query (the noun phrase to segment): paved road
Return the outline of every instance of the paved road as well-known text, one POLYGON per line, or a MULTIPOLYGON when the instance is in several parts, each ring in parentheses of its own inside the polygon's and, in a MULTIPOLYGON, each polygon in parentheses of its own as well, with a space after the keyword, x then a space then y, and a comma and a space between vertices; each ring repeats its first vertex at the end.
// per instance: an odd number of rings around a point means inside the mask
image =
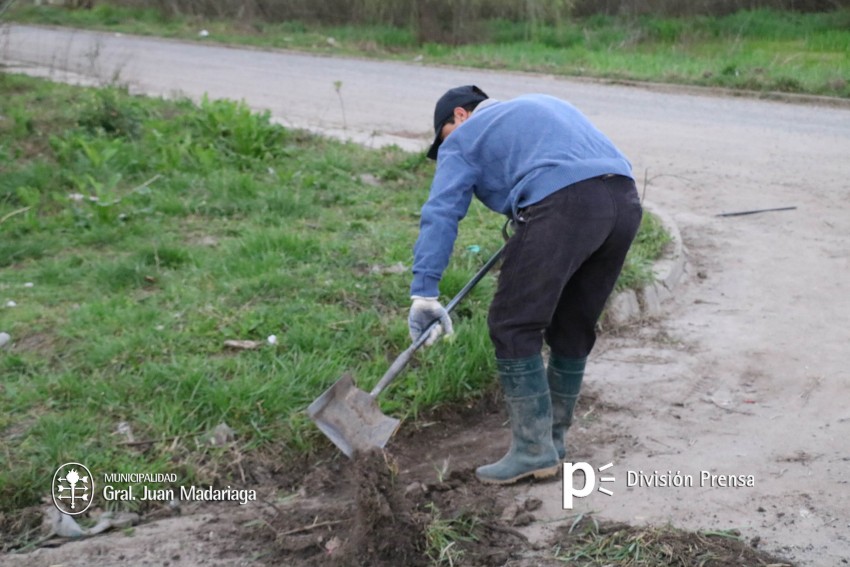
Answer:
POLYGON ((648 198, 665 209, 678 223, 689 251, 690 270, 664 321, 641 329, 637 341, 614 344, 594 361, 589 373, 589 385, 630 411, 612 426, 625 427, 632 444, 609 456, 604 446, 582 449, 587 459, 615 458, 621 471, 616 498, 597 500, 586 506, 618 520, 672 521, 687 527, 741 527, 761 536, 766 545, 814 565, 832 565, 850 557, 850 483, 850 408, 850 117, 849 109, 598 84, 536 75, 429 67, 421 63, 390 63, 231 48, 115 35, 14 26, 0 33, 0 59, 61 80, 119 80, 146 94, 241 98, 257 109, 267 109, 284 124, 328 132, 373 145, 393 142, 412 150, 427 146, 434 100, 448 87, 474 82, 497 99, 535 90, 561 96, 579 106, 629 155, 648 198), (707 470, 756 476, 755 488, 681 492, 659 489, 631 490, 624 486, 626 470, 707 470), (719 212, 796 205, 795 211, 746 217, 717 218, 719 212))

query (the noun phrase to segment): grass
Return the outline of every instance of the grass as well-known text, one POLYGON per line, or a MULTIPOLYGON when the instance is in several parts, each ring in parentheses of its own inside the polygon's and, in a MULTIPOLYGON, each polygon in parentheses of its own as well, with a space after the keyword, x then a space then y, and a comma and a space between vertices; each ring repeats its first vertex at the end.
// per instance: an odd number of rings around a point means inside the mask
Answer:
POLYGON ((772 565, 778 567, 791 567, 790 563, 767 555, 746 543, 737 530, 728 530, 689 532, 670 526, 650 527, 637 527, 615 523, 599 525, 594 518, 578 518, 571 529, 562 537, 562 547, 554 551, 555 558, 567 565, 579 567, 603 567, 613 565, 635 567, 665 565, 697 566, 720 565, 772 565))
POLYGON ((421 61, 431 63, 515 70, 619 80, 635 80, 731 88, 739 90, 802 93, 850 98, 850 9, 821 13, 780 12, 769 10, 743 11, 721 17, 664 18, 595 16, 579 20, 566 20, 556 25, 530 24, 526 22, 488 21, 475 24, 475 41, 460 46, 418 42, 415 28, 372 25, 325 26, 292 21, 282 23, 202 20, 185 17, 164 17, 154 10, 132 9, 100 4, 92 10, 76 10, 20 4, 11 10, 7 18, 22 22, 55 24, 198 40, 201 28, 210 32, 203 40, 273 48, 297 49, 315 52, 421 61))
POLYGON ((645 212, 642 219, 640 229, 630 250, 624 267, 617 282, 614 292, 626 289, 638 289, 653 279, 652 267, 655 260, 661 256, 667 244, 671 242, 671 237, 665 230, 661 221, 655 216, 645 212))
MULTIPOLYGON (((133 97, 120 88, 86 89, 0 73, 0 330, 11 334, 14 346, 0 352, 0 512, 35 504, 44 496, 55 466, 73 460, 101 472, 178 473, 185 481, 214 482, 234 451, 310 451, 326 443, 302 410, 345 371, 352 371, 361 387, 370 388, 387 368, 388 361, 407 346, 408 274, 389 269, 400 263, 409 267, 420 211, 434 168, 423 156, 395 149, 371 150, 285 129, 233 102, 204 100, 200 104, 133 97), (223 422, 236 431, 236 447, 210 446, 209 432, 223 422), (225 347, 225 340, 255 340, 256 350, 236 350, 225 347), (380 181, 376 184, 362 180, 366 174, 380 181)), ((399 416, 415 416, 425 408, 475 395, 491 384, 494 370, 485 318, 494 283, 488 276, 454 312, 457 339, 450 345, 426 349, 381 400, 385 410, 399 416)), ((476 203, 462 224, 456 253, 441 285, 444 296, 453 296, 501 244, 501 219, 476 203)), ((631 261, 633 284, 653 252, 637 251, 631 261)), ((664 235, 641 236, 658 244, 664 235)))
POLYGON ((451 519, 443 517, 438 507, 432 502, 427 505, 429 512, 429 521, 424 531, 425 538, 426 554, 434 566, 447 566, 451 567, 462 564, 464 553, 457 545, 462 543, 476 541, 475 530, 479 521, 475 517, 466 515, 451 519))

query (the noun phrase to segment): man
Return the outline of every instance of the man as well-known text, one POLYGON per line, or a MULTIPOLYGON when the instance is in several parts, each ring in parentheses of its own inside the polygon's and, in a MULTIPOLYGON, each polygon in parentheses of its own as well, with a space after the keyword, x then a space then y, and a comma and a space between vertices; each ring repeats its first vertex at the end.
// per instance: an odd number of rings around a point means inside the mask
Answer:
POLYGON ((474 195, 492 210, 512 217, 516 230, 506 245, 497 287, 488 315, 488 326, 511 422, 512 440, 508 453, 498 462, 477 468, 476 476, 485 483, 509 484, 526 477, 544 478, 555 475, 566 453, 564 439, 580 389, 586 360, 596 340, 595 325, 614 286, 641 220, 642 211, 628 159, 572 105, 548 95, 532 94, 501 102, 489 98, 480 88, 471 85, 450 89, 437 101, 434 116, 435 138, 427 156, 438 161, 428 200, 422 208, 419 238, 415 244, 409 325, 411 337, 416 340, 433 320, 440 321, 425 344, 432 344, 441 333, 452 334, 451 318, 439 301, 439 283, 451 255, 460 220, 464 217, 474 195), (544 364, 541 352, 544 339, 550 348, 548 368, 544 364))

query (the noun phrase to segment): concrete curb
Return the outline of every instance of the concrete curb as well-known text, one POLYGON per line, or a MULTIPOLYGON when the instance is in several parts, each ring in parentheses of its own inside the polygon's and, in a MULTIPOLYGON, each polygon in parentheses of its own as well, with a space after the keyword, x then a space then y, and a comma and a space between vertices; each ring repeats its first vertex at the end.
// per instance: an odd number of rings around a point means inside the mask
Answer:
POLYGON ((672 242, 664 256, 655 262, 653 269, 656 278, 655 282, 639 290, 626 290, 611 297, 608 302, 603 320, 604 326, 617 328, 636 322, 642 319, 658 317, 663 313, 663 304, 670 299, 681 280, 686 268, 686 251, 677 225, 665 211, 656 205, 645 201, 643 205, 645 210, 658 218, 671 237, 672 242))

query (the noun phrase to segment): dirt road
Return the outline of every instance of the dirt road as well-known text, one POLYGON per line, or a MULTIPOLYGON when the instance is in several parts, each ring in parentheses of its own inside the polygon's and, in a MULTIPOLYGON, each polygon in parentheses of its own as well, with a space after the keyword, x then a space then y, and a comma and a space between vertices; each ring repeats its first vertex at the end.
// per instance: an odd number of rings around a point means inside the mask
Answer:
MULTIPOLYGON (((601 342, 589 365, 587 390, 598 403, 585 405, 570 446, 572 458, 599 467, 610 462, 613 497, 598 493, 576 501, 573 512, 562 510, 562 484, 527 485, 514 489, 518 495, 533 495, 545 503, 538 519, 558 520, 587 510, 617 521, 671 523, 689 529, 740 529, 747 538, 760 537, 762 547, 809 565, 839 565, 850 560, 850 203, 850 108, 824 105, 799 104, 599 84, 531 75, 429 67, 422 63, 390 63, 227 48, 140 38, 15 26, 0 33, 0 61, 19 63, 61 81, 84 76, 107 82, 115 77, 142 93, 241 98, 257 109, 267 109, 284 124, 343 135, 371 145, 393 142, 412 150, 426 147, 434 100, 448 87, 473 82, 498 99, 536 90, 562 97, 582 108, 630 156, 645 195, 677 221, 688 251, 688 270, 662 321, 644 323, 601 342), (737 217, 717 217, 717 213, 794 205, 796 210, 737 217)), ((526 529, 533 538, 544 538, 555 523, 539 522, 526 529)), ((503 436, 483 452, 500 454, 503 436)))

